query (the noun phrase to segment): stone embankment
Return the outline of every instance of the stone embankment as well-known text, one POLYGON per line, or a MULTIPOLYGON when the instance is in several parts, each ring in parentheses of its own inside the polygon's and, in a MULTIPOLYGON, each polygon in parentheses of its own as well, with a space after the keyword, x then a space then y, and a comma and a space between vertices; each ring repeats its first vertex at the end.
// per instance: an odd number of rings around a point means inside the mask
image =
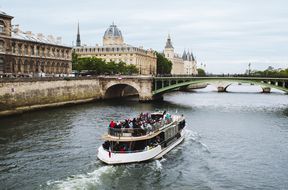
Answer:
POLYGON ((28 79, 3 80, 0 83, 0 116, 13 114, 17 113, 21 113, 28 110, 41 108, 46 107, 58 106, 67 104, 71 104, 96 100, 101 98, 102 94, 99 82, 99 79, 83 80, 51 79, 46 78, 40 79, 28 79))

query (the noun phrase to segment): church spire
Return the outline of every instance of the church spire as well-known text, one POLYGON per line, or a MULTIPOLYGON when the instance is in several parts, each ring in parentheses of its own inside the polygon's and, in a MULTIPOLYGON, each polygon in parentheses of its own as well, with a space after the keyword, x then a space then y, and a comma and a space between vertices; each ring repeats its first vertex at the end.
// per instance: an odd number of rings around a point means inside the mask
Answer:
POLYGON ((167 39, 165 48, 175 48, 172 46, 171 37, 170 39, 170 34, 168 34, 168 38, 167 39))
POLYGON ((78 28, 77 33, 76 46, 79 47, 81 46, 80 33, 79 24, 79 20, 78 23, 78 28))

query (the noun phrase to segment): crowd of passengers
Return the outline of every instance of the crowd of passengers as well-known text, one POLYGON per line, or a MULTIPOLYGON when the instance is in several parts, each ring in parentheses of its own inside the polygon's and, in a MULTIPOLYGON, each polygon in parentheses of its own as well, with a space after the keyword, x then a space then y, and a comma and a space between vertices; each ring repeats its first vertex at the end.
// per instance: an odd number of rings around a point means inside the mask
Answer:
MULTIPOLYGON (((132 119, 125 119, 125 121, 120 122, 118 121, 116 122, 112 120, 109 125, 109 128, 114 129, 139 129, 133 131, 134 135, 136 136, 145 134, 155 130, 156 129, 160 126, 164 124, 170 124, 168 123, 172 122, 172 118, 170 114, 165 111, 164 111, 162 115, 153 115, 153 117, 148 113, 139 113, 141 114, 137 117, 132 119)), ((112 132, 112 133, 116 131, 116 130, 112 132)), ((110 134, 113 135, 115 134, 110 134)))

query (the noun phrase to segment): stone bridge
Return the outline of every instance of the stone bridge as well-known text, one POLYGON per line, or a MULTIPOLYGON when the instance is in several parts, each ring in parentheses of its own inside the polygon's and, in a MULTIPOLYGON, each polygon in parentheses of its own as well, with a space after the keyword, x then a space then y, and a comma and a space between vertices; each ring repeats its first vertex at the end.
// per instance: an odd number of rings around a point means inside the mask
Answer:
POLYGON ((122 76, 124 77, 119 76, 117 77, 99 77, 99 80, 102 93, 102 98, 105 99, 109 99, 113 98, 129 96, 134 95, 138 95, 139 97, 139 101, 145 102, 153 99, 153 77, 149 76, 122 76))

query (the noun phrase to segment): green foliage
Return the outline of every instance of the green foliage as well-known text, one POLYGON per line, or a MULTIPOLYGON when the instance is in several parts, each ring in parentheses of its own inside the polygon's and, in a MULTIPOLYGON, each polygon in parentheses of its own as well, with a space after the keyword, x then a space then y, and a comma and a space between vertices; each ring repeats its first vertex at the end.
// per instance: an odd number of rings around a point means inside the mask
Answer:
POLYGON ((172 62, 170 61, 161 54, 157 52, 156 51, 157 61, 157 74, 171 74, 172 66, 172 62))
POLYGON ((72 53, 72 70, 76 70, 79 71, 78 66, 78 55, 75 53, 75 49, 72 53))
MULTIPOLYGON (((111 62, 107 62, 104 60, 99 58, 93 57, 86 57, 82 58, 76 58, 74 66, 72 60, 73 70, 76 70, 80 72, 85 70, 86 71, 93 75, 108 74, 125 74, 130 75, 136 73, 138 73, 138 70, 135 65, 127 65, 126 63, 122 62, 117 63, 112 61, 111 62)), ((73 60, 73 56, 72 54, 72 58, 73 60)))
POLYGON ((198 76, 206 76, 205 70, 204 70, 200 68, 197 69, 198 73, 198 76))
POLYGON ((288 68, 286 69, 277 69, 277 70, 270 66, 265 70, 263 71, 253 71, 252 70, 251 75, 260 76, 278 77, 288 77, 288 68))

